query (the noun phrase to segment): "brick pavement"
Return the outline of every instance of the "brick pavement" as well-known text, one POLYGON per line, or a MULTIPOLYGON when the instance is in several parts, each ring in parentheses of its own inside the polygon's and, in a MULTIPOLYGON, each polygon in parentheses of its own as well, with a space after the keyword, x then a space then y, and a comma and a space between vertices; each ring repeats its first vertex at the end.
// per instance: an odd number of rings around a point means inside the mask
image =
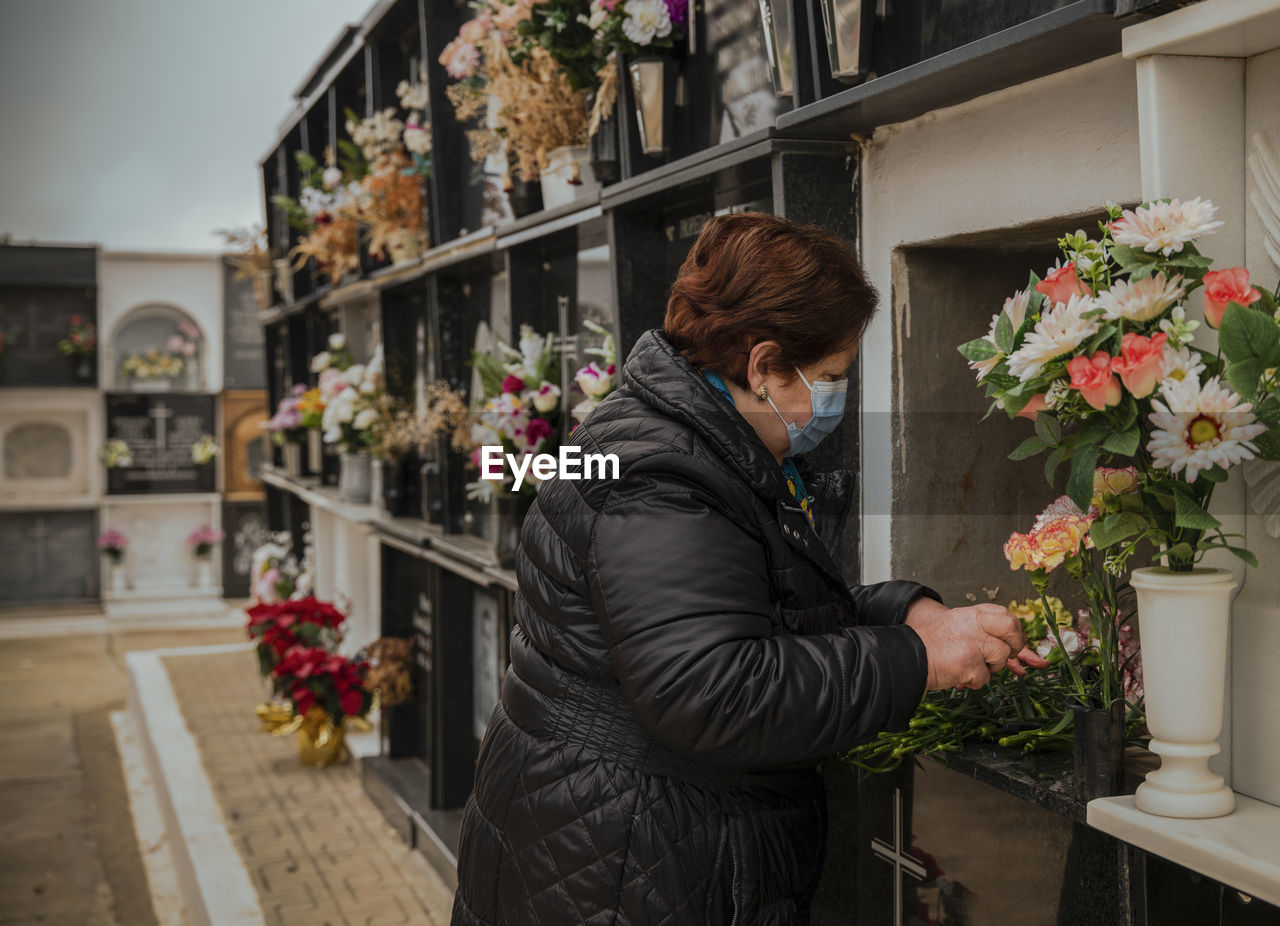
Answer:
POLYGON ((382 926, 386 924, 448 924, 453 892, 422 857, 403 843, 363 792, 356 763, 320 770, 299 765, 294 738, 260 734, 252 708, 264 699, 268 689, 258 673, 252 651, 211 655, 171 656, 163 659, 184 717, 200 748, 204 766, 233 838, 253 881, 266 922, 283 926, 382 926))

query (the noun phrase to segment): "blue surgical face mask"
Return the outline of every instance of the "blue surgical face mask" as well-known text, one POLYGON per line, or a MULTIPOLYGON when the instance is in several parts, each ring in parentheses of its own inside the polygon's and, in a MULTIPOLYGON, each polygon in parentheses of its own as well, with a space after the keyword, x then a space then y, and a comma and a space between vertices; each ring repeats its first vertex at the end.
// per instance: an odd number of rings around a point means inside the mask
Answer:
POLYGON ((766 398, 786 427, 790 445, 790 456, 811 452, 824 438, 835 430, 843 416, 848 383, 847 378, 832 382, 822 381, 809 382, 797 368, 797 373, 809 389, 811 398, 812 418, 802 427, 797 427, 794 422, 788 423, 774 404, 771 397, 766 398))

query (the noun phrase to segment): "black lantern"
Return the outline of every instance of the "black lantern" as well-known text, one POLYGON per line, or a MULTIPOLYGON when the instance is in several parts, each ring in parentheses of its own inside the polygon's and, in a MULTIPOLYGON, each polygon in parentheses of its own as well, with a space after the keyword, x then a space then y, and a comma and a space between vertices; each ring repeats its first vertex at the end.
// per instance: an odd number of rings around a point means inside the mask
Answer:
POLYGON ((765 45, 775 92, 778 97, 790 97, 793 93, 793 23, 789 0, 758 0, 765 45))
POLYGON ((874 5, 868 0, 819 0, 830 65, 833 77, 846 83, 858 83, 866 77, 870 69, 870 44, 874 15, 874 5))

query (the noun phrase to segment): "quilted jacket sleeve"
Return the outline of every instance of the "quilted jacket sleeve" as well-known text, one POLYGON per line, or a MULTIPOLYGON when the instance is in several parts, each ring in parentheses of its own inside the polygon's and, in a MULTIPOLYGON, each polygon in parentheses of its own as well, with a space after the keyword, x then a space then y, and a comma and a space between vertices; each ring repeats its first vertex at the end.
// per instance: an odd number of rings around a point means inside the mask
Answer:
POLYGON ((690 758, 723 767, 768 768, 815 760, 871 739, 879 730, 903 730, 921 698, 927 679, 926 650, 915 631, 903 625, 852 627, 839 634, 805 636, 773 633, 765 553, 760 541, 693 492, 661 491, 609 504, 596 516, 587 563, 590 592, 617 677, 639 720, 666 746, 690 758))
POLYGON ((849 589, 853 595, 859 624, 877 626, 889 626, 903 623, 910 605, 923 595, 943 604, 940 594, 930 588, 912 581, 893 580, 869 585, 853 586, 849 589))

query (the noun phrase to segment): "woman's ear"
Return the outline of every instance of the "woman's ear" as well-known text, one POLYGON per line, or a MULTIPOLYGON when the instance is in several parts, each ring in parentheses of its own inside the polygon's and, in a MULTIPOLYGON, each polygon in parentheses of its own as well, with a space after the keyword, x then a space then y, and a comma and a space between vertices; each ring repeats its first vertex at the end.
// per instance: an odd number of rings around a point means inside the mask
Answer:
POLYGON ((776 341, 769 340, 758 342, 750 348, 746 370, 746 374, 749 389, 755 396, 759 396, 762 385, 766 385, 776 363, 779 347, 776 341))

